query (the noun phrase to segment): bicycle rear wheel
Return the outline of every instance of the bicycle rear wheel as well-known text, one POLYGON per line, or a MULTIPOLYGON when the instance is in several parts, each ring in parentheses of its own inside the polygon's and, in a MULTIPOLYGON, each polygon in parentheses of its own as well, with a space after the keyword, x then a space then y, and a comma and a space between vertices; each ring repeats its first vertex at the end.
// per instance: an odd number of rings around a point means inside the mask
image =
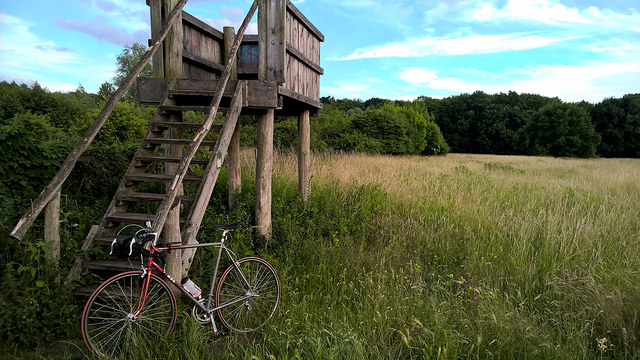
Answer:
POLYGON ((244 333, 256 330, 266 323, 274 314, 280 301, 281 292, 279 279, 273 267, 263 259, 252 257, 238 260, 239 267, 232 265, 224 272, 218 284, 216 292, 216 306, 230 304, 218 310, 218 316, 225 327, 232 331, 239 333, 244 333))
POLYGON ((127 350, 152 344, 157 338, 165 335, 173 330, 177 314, 175 297, 165 282, 156 275, 152 275, 150 281, 144 306, 140 314, 136 317, 132 317, 132 312, 137 308, 142 288, 146 277, 142 278, 142 271, 132 271, 117 275, 107 280, 97 288, 86 303, 82 317, 82 333, 85 344, 95 357, 110 357, 119 358, 126 357, 127 350))

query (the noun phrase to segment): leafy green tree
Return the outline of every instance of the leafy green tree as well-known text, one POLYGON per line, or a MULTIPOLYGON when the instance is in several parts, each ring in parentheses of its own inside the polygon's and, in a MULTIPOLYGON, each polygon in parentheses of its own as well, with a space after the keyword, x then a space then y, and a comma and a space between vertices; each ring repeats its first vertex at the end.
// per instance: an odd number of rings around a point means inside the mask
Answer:
MULTIPOLYGON (((132 101, 121 101, 116 104, 113 111, 96 137, 94 143, 100 146, 114 144, 121 144, 129 146, 135 146, 139 143, 143 136, 149 123, 153 116, 154 108, 147 106, 140 106, 132 101)), ((84 122, 77 125, 71 130, 78 134, 83 134, 98 116, 105 102, 101 102, 98 107, 92 109, 84 122)))
POLYGON ((427 136, 427 120, 429 115, 427 111, 421 112, 420 110, 421 104, 417 103, 415 105, 409 104, 401 108, 401 111, 409 122, 406 133, 407 141, 407 154, 421 154, 427 144, 426 134, 427 136), (423 114, 424 112, 427 116, 427 119, 423 114))
POLYGON ((0 125, 0 152, 4 158, 0 163, 0 172, 3 176, 0 188, 0 201, 3 209, 12 213, 19 213, 23 210, 14 207, 20 207, 19 203, 27 199, 35 198, 53 175, 68 150, 63 131, 53 126, 46 116, 32 113, 28 111, 17 115, 0 125))
POLYGON ((106 100, 116 91, 115 87, 112 83, 108 82, 103 82, 105 83, 102 83, 98 92, 98 95, 101 99, 106 100))
MULTIPOLYGON (((129 45, 126 45, 120 55, 117 56, 117 65, 116 74, 113 80, 116 87, 120 87, 124 82, 126 78, 133 70, 137 64, 144 55, 147 49, 143 44, 137 43, 133 43, 129 45)), ((138 99, 138 93, 137 84, 134 82, 123 98, 127 100, 134 100, 138 99)), ((140 75, 142 77, 151 77, 153 69, 152 71, 151 61, 150 63, 146 64, 140 75)))
POLYGON ((317 119, 312 120, 311 125, 312 129, 311 147, 315 150, 324 150, 329 148, 336 149, 344 149, 338 143, 341 137, 351 131, 351 122, 346 115, 345 111, 341 110, 334 101, 324 106, 317 119))
POLYGON ((597 147, 600 142, 600 135, 596 133, 585 110, 575 105, 553 102, 540 109, 524 127, 530 154, 539 155, 565 156, 574 157, 595 157, 597 147))
POLYGON ((379 140, 382 145, 382 152, 389 154, 404 154, 408 153, 408 145, 407 133, 410 123, 405 114, 398 108, 391 104, 387 104, 378 110, 367 109, 363 114, 354 116, 351 120, 355 130, 371 138, 379 140))
POLYGON ((608 157, 640 157, 640 94, 631 94, 618 98, 609 98, 594 106, 591 113, 592 121, 597 132, 601 134, 602 140, 598 148, 598 153, 603 156, 608 157))
POLYGON ((377 109, 390 102, 390 100, 378 98, 372 98, 370 99, 365 101, 364 103, 364 107, 367 108, 377 109))
POLYGON ((426 143, 424 148, 420 154, 427 155, 444 155, 450 152, 450 147, 446 142, 437 124, 433 122, 428 122, 425 131, 425 137, 426 143))

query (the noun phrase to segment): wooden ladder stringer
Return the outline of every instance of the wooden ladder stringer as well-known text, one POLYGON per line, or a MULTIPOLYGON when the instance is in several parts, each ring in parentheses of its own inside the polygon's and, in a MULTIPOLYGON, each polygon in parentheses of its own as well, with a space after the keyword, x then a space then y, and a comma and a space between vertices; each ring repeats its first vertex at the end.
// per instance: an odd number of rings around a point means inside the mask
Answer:
MULTIPOLYGON (((188 214, 184 228, 181 233, 182 240, 183 244, 197 244, 196 236, 203 218, 217 180, 223 161, 227 154, 231 139, 238 123, 238 119, 244 105, 245 99, 244 92, 247 82, 239 81, 236 88, 224 121, 223 126, 204 174, 203 179, 199 187, 193 204, 188 214)), ((183 250, 182 258, 183 274, 187 273, 196 251, 196 248, 183 250)))

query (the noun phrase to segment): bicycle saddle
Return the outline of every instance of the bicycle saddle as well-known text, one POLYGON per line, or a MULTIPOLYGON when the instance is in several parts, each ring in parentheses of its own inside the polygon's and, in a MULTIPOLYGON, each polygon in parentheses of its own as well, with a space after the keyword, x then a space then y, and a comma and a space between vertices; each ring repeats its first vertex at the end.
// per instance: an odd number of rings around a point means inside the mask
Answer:
POLYGON ((241 220, 230 224, 218 226, 213 228, 212 230, 219 230, 228 231, 236 229, 241 224, 241 220))

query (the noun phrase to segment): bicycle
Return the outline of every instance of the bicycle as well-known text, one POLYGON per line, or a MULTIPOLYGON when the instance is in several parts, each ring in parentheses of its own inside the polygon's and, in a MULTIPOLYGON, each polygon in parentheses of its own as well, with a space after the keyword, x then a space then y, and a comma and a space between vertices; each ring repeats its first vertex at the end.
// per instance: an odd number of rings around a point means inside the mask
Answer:
POLYGON ((255 257, 248 257, 237 260, 234 253, 224 245, 228 233, 240 226, 238 222, 213 228, 222 231, 220 242, 185 245, 178 243, 158 243, 158 236, 150 230, 150 223, 146 227, 135 224, 126 225, 117 233, 111 245, 111 254, 116 244, 122 246, 128 243, 130 257, 135 243, 148 258, 139 270, 123 272, 104 281, 92 294, 85 305, 81 322, 83 341, 94 357, 117 356, 129 347, 142 341, 152 344, 156 336, 162 336, 171 332, 174 328, 177 316, 177 305, 175 296, 165 279, 187 296, 194 304, 190 315, 200 324, 212 324, 214 334, 219 334, 213 315, 215 311, 222 324, 229 330, 236 333, 245 333, 257 330, 273 316, 280 302, 280 282, 275 269, 265 260, 255 257), (213 246, 219 248, 208 297, 202 297, 196 284, 178 282, 165 272, 155 261, 156 256, 165 251, 199 248, 213 246), (222 274, 214 292, 214 287, 223 251, 231 263, 222 274), (127 228, 139 227, 133 236, 124 238, 119 235, 127 228))

